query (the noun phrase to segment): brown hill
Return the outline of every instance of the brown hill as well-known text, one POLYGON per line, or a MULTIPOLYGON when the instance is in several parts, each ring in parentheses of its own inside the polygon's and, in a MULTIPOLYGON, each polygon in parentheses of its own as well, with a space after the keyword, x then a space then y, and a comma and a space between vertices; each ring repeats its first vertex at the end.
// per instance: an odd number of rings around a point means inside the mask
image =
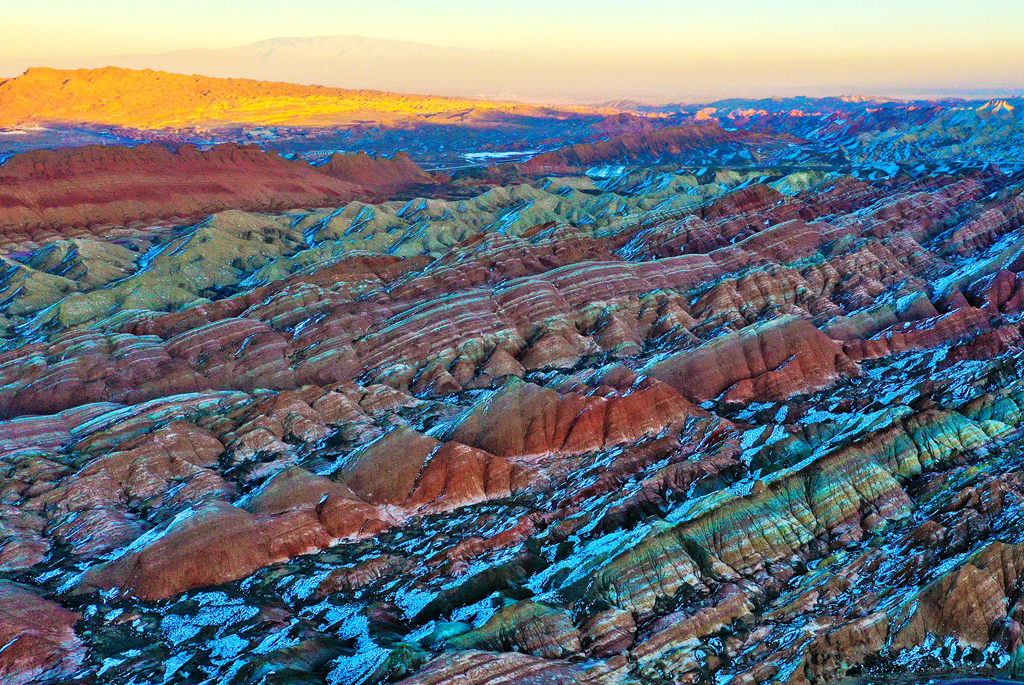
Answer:
POLYGON ((741 131, 728 131, 715 122, 709 122, 623 135, 592 143, 582 143, 536 156, 523 165, 526 170, 544 170, 582 167, 611 162, 659 159, 666 156, 676 155, 684 151, 702 149, 724 143, 743 143, 765 141, 764 135, 741 131))
POLYGON ((431 182, 431 176, 421 168, 404 152, 399 152, 392 158, 372 158, 364 152, 352 155, 346 155, 339 153, 332 155, 329 161, 317 169, 325 174, 345 181, 375 188, 385 188, 431 182))
POLYGON ((579 109, 558 110, 528 105, 443 97, 400 94, 368 90, 352 90, 240 79, 230 79, 108 67, 100 69, 58 70, 47 68, 31 68, 19 77, 0 82, 0 127, 35 122, 72 122, 146 129, 240 125, 333 125, 350 123, 419 120, 429 116, 434 122, 447 116, 461 117, 470 109, 485 118, 508 115, 539 116, 566 115, 579 109))
POLYGON ((0 167, 0 229, 5 247, 46 242, 48 234, 65 234, 69 229, 127 225, 142 221, 190 219, 227 209, 263 211, 303 206, 337 205, 358 198, 377 198, 402 186, 431 180, 429 176, 404 155, 393 160, 377 160, 364 155, 349 163, 340 155, 325 172, 301 160, 289 160, 255 146, 219 145, 205 152, 187 145, 174 152, 158 145, 144 144, 133 148, 102 146, 32 152, 14 156, 0 167))

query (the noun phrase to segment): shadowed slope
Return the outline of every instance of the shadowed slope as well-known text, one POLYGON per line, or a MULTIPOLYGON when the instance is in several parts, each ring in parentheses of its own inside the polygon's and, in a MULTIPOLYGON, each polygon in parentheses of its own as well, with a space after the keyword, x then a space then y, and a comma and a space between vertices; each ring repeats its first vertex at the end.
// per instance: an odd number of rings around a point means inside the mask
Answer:
POLYGON ((0 167, 0 230, 6 243, 44 242, 49 234, 61 235, 72 229, 107 225, 125 226, 140 221, 194 219, 224 209, 263 211, 344 203, 357 198, 371 199, 411 184, 429 182, 432 178, 405 155, 391 159, 336 155, 323 170, 300 160, 288 160, 254 146, 220 145, 204 152, 187 145, 174 152, 158 145, 145 144, 132 148, 101 146, 25 153, 14 157, 0 167))

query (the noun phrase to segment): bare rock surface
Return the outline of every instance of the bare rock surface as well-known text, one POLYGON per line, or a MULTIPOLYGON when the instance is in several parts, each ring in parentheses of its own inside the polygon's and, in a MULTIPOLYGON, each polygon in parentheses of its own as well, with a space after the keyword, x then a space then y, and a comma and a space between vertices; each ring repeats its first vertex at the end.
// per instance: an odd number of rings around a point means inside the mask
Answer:
MULTIPOLYGON (((163 181, 130 160, 173 169, 185 158, 242 180, 263 163, 271 186, 246 185, 282 205, 219 211, 187 182, 167 181, 194 202, 169 204, 204 216, 190 226, 152 225, 78 234, 81 216, 37 211, 6 234, 0 308, 0 680, 7 682, 145 683, 488 684, 832 683, 925 675, 1024 677, 1024 360, 1021 178, 983 164, 871 167, 860 144, 886 149, 877 114, 847 103, 861 134, 829 152, 846 160, 793 168, 804 136, 829 136, 831 122, 804 129, 783 113, 720 115, 710 112, 674 128, 620 116, 594 129, 612 138, 545 154, 531 164, 473 171, 483 193, 396 199, 333 195, 324 207, 308 204, 313 167, 249 149, 97 151, 46 155, 8 162, 42 196, 62 178, 138 173, 157 188, 163 181), (693 154, 727 154, 731 164, 697 165, 693 154), (752 120, 787 133, 741 131, 752 120)), ((427 184, 409 157, 335 159, 316 172, 330 188, 427 184)))
POLYGON ((86 647, 73 629, 81 616, 43 598, 25 586, 4 581, 0 585, 0 638, 5 646, 0 656, 0 675, 7 684, 19 685, 44 679, 51 680, 70 677, 85 659, 86 647))

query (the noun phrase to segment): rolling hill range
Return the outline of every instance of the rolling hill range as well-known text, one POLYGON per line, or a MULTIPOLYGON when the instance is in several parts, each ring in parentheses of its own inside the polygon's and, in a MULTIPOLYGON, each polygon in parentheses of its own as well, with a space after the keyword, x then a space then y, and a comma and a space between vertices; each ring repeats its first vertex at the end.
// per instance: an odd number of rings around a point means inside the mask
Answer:
POLYGON ((502 89, 501 73, 508 73, 511 63, 522 64, 524 56, 493 50, 478 50, 440 46, 411 41, 382 39, 355 35, 334 35, 311 37, 279 37, 233 47, 184 49, 158 54, 138 54, 116 55, 77 60, 71 63, 50 65, 55 67, 94 68, 110 65, 132 69, 150 69, 178 73, 322 85, 349 88, 372 88, 408 92, 425 92, 445 94, 471 94, 483 97, 497 97, 502 89))
POLYGON ((41 150, 16 155, 0 166, 0 249, 19 249, 77 235, 115 236, 126 233, 117 229, 145 222, 180 222, 228 209, 264 211, 295 207, 323 206, 358 199, 369 200, 391 196, 413 186, 430 185, 434 180, 401 152, 392 159, 336 154, 322 167, 314 167, 303 160, 287 160, 273 151, 265 152, 256 146, 218 145, 204 152, 187 145, 173 151, 153 143, 133 147, 93 146, 49 151, 41 150))
POLYGON ((149 129, 251 125, 333 126, 358 123, 393 124, 402 122, 459 123, 482 123, 526 117, 554 118, 596 113, 596 110, 573 108, 562 109, 512 103, 309 86, 242 79, 229 79, 109 67, 68 71, 36 67, 17 77, 0 82, 0 127, 31 123, 74 123, 149 129))
MULTIPOLYGON (((826 685, 938 674, 1021 678, 1024 558, 1024 330, 1024 183, 991 167, 866 179, 823 171, 664 170, 661 164, 604 176, 558 175, 497 187, 473 198, 371 202, 337 199, 322 208, 216 212, 192 225, 118 232, 53 231, 48 242, 0 248, 0 641, 0 683, 403 685, 646 685, 678 683, 826 685)), ((177 183, 180 206, 269 170, 276 184, 345 188, 313 173, 338 174, 362 183, 419 174, 407 163, 338 158, 315 171, 239 148, 206 153, 208 189, 177 183)), ((63 160, 63 170, 172 167, 171 154, 140 145, 116 159, 63 160)), ((661 159, 663 142, 642 134, 612 147, 661 159)), ((48 165, 41 156, 7 163, 39 177, 48 165)), ((577 148, 569 163, 603 150, 577 148)), ((268 195, 297 192, 268 183, 268 195)))
POLYGON ((1024 111, 1020 101, 910 103, 850 100, 728 101, 671 112, 576 110, 108 68, 91 71, 34 70, 1 84, 0 241, 0 684, 385 685, 867 685, 948 675, 983 685, 1024 678, 1024 111), (10 152, 3 141, 50 135, 55 149, 10 152), (105 144, 65 145, 54 136, 84 132, 105 144))

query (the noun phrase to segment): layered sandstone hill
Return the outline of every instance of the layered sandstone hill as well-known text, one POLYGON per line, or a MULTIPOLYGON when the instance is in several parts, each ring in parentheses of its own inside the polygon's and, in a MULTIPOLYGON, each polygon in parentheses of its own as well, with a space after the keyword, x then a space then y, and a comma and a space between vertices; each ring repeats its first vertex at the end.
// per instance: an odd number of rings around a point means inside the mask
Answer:
POLYGON ((714 120, 728 128, 776 135, 790 134, 813 144, 819 150, 814 156, 818 164, 861 164, 876 165, 897 163, 945 165, 961 163, 968 159, 1017 167, 1022 157, 1021 135, 1024 130, 1024 100, 959 100, 906 101, 865 98, 813 98, 798 97, 761 100, 726 100, 700 109, 690 108, 695 120, 714 120), (902 136, 890 135, 894 129, 900 129, 902 136), (952 128, 958 132, 954 138, 947 134, 952 128), (914 152, 908 156, 908 143, 914 152))
POLYGON ((150 129, 239 125, 335 125, 361 122, 441 120, 447 117, 461 118, 468 110, 484 116, 557 116, 585 110, 569 108, 557 109, 520 104, 301 85, 107 67, 100 69, 60 70, 33 67, 17 78, 0 81, 0 127, 28 123, 86 123, 142 129, 150 129))
POLYGON ((768 142, 772 139, 762 134, 744 131, 726 130, 716 122, 706 122, 621 135, 597 142, 583 143, 541 154, 532 158, 523 165, 525 171, 549 173, 563 173, 569 170, 605 164, 624 164, 642 162, 670 161, 687 151, 703 151, 721 145, 734 145, 739 147, 768 142))
POLYGON ((354 155, 345 155, 336 153, 329 158, 328 162, 317 168, 320 172, 346 182, 357 184, 369 189, 383 189, 399 188, 420 183, 431 183, 432 177, 422 169, 404 152, 399 152, 390 159, 384 158, 375 159, 362 152, 354 155))
MULTIPOLYGON (((0 678, 13 682, 303 683, 511 685, 515 683, 787 683, 815 685, 865 678, 955 673, 1020 678, 1024 673, 1024 361, 1024 189, 1019 178, 971 167, 952 173, 867 181, 837 174, 633 169, 603 177, 547 177, 462 200, 359 201, 280 212, 221 211, 193 225, 159 231, 160 242, 142 255, 103 236, 61 241, 3 257, 4 348, 0 352, 0 640, 0 678)), ((366 158, 331 162, 361 184, 380 178, 366 158)), ((411 183, 421 177, 400 157, 381 167, 411 183)))
MULTIPOLYGON (((412 185, 432 182, 430 176, 402 153, 393 159, 334 155, 325 167, 315 167, 302 160, 289 160, 255 146, 219 145, 203 152, 187 145, 173 151, 159 145, 145 144, 134 147, 100 146, 25 153, 13 157, 0 166, 0 240, 7 250, 36 246, 53 240, 95 235, 110 237, 109 228, 148 222, 179 222, 227 209, 265 211, 289 208, 333 205, 350 200, 380 198, 412 185)), ((120 231, 116 234, 126 237, 130 232, 120 231)))

